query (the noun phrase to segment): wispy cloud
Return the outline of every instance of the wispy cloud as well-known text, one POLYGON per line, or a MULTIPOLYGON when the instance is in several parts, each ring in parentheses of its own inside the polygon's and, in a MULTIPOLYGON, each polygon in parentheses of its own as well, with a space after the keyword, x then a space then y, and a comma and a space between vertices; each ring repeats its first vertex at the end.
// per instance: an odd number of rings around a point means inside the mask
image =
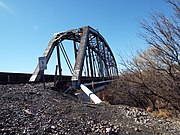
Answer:
POLYGON ((14 13, 6 4, 1 1, 0 2, 0 8, 2 8, 9 12, 10 14, 14 15, 14 13))

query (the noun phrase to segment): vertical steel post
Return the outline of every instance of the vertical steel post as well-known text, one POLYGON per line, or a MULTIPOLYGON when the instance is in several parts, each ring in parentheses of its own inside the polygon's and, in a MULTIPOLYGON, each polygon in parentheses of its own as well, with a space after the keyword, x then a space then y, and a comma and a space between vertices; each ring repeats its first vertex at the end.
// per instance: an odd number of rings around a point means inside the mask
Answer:
POLYGON ((58 65, 56 65, 54 78, 54 87, 56 87, 57 77, 57 75, 58 65))
POLYGON ((98 76, 101 77, 102 76, 101 72, 102 68, 101 70, 100 65, 101 59, 100 61, 101 56, 98 55, 102 55, 100 53, 99 43, 98 36, 96 36, 96 44, 98 52, 98 54, 96 58, 97 59, 98 69, 98 76))
POLYGON ((88 34, 89 36, 89 26, 85 26, 87 27, 83 27, 83 31, 80 43, 78 50, 77 56, 75 64, 74 71, 72 77, 72 87, 74 87, 75 88, 80 86, 82 73, 83 66, 85 57, 86 48, 88 39, 89 39, 88 34))
POLYGON ((109 75, 107 64, 106 58, 106 54, 105 43, 103 46, 104 58, 104 64, 107 75, 106 76, 107 78, 109 75))
POLYGON ((93 65, 92 63, 93 67, 93 71, 94 75, 93 73, 94 77, 96 77, 96 71, 95 64, 95 60, 93 51, 91 52, 92 54, 93 65))
MULTIPOLYGON (((104 74, 104 70, 103 67, 104 69, 103 64, 103 59, 102 61, 103 57, 104 56, 100 56, 100 65, 101 75, 102 79, 103 79, 105 75, 104 74)), ((101 44, 99 44, 99 52, 101 55, 102 45, 101 46, 102 42, 101 41, 101 44)))
POLYGON ((87 50, 86 52, 86 56, 85 54, 86 59, 86 63, 87 73, 88 78, 89 76, 89 68, 88 59, 87 50))
POLYGON ((57 53, 58 64, 59 74, 58 80, 59 82, 62 78, 62 74, 61 70, 62 72, 61 66, 60 55, 59 44, 56 45, 57 53))
POLYGON ((91 45, 89 44, 88 43, 88 48, 89 60, 90 68, 92 80, 93 80, 93 71, 92 60, 91 51, 89 46, 91 45))
POLYGON ((43 86, 45 90, 45 80, 44 69, 42 72, 43 82, 43 86))
POLYGON ((75 59, 76 61, 77 55, 77 50, 76 41, 74 40, 73 39, 74 47, 75 59))

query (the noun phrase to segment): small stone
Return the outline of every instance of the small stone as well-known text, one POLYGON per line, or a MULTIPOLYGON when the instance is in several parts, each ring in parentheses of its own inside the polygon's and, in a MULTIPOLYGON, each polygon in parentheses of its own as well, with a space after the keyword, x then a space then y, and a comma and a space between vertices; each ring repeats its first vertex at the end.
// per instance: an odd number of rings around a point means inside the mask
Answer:
POLYGON ((28 110, 25 110, 24 108, 24 112, 28 113, 26 114, 32 115, 32 112, 28 110))
POLYGON ((111 128, 109 127, 107 128, 106 129, 106 133, 109 133, 111 130, 111 128))
POLYGON ((135 130, 135 131, 139 132, 143 131, 142 130, 136 127, 135 130))
POLYGON ((52 125, 51 128, 54 129, 55 129, 55 126, 52 125))

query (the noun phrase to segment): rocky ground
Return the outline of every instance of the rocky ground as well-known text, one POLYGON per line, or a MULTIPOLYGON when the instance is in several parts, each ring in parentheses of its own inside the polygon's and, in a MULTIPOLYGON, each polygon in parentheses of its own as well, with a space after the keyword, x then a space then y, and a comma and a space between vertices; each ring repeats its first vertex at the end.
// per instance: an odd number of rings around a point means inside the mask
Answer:
POLYGON ((72 96, 64 94, 61 92, 55 91, 51 89, 51 83, 45 85, 48 87, 44 90, 42 84, 0 85, 0 135, 15 135, 22 134, 33 135, 37 134, 52 135, 56 134, 59 135, 89 135, 100 135, 98 134, 107 135, 124 135, 128 134, 133 135, 154 135, 152 134, 173 135, 180 134, 180 120, 173 118, 161 118, 155 117, 150 114, 146 113, 143 109, 121 105, 110 105, 104 104, 96 105, 92 103, 86 103, 72 96))

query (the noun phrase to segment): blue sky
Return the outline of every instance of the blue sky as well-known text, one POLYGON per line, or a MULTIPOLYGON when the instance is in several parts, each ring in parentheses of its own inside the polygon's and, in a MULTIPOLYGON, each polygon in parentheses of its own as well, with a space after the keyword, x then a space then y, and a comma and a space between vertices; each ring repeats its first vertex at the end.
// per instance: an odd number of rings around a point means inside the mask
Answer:
MULTIPOLYGON (((118 64, 118 55, 122 54, 124 58, 129 57, 125 55, 133 51, 140 49, 144 49, 146 46, 143 40, 138 37, 138 33, 141 29, 138 23, 138 18, 144 18, 148 19, 149 13, 151 13, 153 10, 165 12, 167 14, 171 14, 171 9, 164 0, 88 0, 20 0, 0 0, 0 57, 1 61, 0 68, 0 72, 21 72, 32 73, 37 64, 39 58, 42 54, 47 46, 54 33, 63 31, 84 26, 89 25, 94 28, 99 30, 109 44, 116 58, 118 64)), ((50 62, 51 66, 48 66, 48 72, 54 73, 54 66, 56 62, 52 60, 50 62)))

